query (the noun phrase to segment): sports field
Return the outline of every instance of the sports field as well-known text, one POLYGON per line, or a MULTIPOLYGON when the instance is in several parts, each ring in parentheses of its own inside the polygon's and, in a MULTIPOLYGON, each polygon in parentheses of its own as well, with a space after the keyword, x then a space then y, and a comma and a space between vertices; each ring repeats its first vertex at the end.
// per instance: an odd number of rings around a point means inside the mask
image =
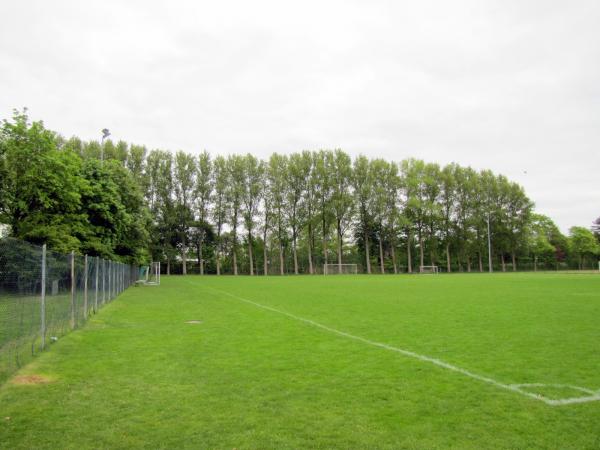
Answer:
POLYGON ((61 339, 0 388, 0 447, 5 448, 339 448, 600 448, 600 276, 596 274, 459 274, 415 276, 163 277, 159 287, 131 287, 81 329, 61 339))

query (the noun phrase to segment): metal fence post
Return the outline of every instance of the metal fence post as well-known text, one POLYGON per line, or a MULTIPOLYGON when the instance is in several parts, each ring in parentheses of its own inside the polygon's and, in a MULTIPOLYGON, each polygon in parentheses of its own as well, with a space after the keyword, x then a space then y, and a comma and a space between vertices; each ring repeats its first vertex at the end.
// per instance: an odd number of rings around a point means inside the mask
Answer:
POLYGON ((70 255, 71 269, 71 329, 75 328, 75 271, 75 254, 73 250, 70 255))
POLYGON ((96 256, 95 273, 95 287, 94 308, 94 313, 97 313, 98 309, 98 291, 99 271, 99 258, 100 257, 96 256))
POLYGON ((46 279, 46 243, 42 247, 41 275, 41 348, 43 351, 45 347, 46 327, 46 314, 45 301, 46 279))
POLYGON ((83 312, 84 320, 88 319, 87 318, 88 302, 88 256, 87 253, 84 257, 84 307, 83 312))

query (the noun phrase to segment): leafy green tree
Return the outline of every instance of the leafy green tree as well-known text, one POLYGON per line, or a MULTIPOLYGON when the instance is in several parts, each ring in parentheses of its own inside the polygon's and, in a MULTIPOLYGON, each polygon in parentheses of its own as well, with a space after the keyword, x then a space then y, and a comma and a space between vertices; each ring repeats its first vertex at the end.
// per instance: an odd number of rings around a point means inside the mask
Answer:
POLYGON ((423 203, 426 227, 427 239, 430 261, 430 265, 437 265, 437 231, 440 227, 440 223, 442 219, 442 206, 439 198, 441 190, 440 180, 441 176, 439 164, 429 163, 425 164, 423 176, 423 187, 424 201, 423 203))
POLYGON ((440 176, 440 228, 442 236, 442 241, 445 249, 446 257, 446 269, 449 274, 452 270, 450 250, 453 238, 453 234, 457 227, 454 219, 457 206, 456 190, 457 186, 457 180, 455 175, 459 167, 455 164, 446 165, 441 171, 440 176))
POLYGON ((402 161, 401 166, 402 176, 404 180, 405 195, 406 199, 405 211, 405 215, 407 219, 407 246, 408 268, 409 273, 412 272, 412 263, 411 250, 413 229, 416 233, 419 249, 419 265, 424 266, 424 236, 426 220, 425 175, 424 177, 425 165, 423 161, 412 159, 402 161))
POLYGON ((233 271, 234 275, 238 275, 237 250, 238 239, 237 234, 243 198, 245 179, 244 181, 245 162, 244 157, 240 155, 230 155, 227 159, 227 167, 229 174, 229 185, 227 191, 227 199, 230 206, 229 209, 230 214, 229 223, 232 229, 231 233, 232 245, 232 253, 233 271))
POLYGON ((328 263, 328 244, 329 232, 333 216, 332 207, 333 182, 332 178, 332 174, 334 170, 333 159, 333 153, 330 151, 321 150, 315 154, 313 159, 314 171, 313 185, 316 193, 320 219, 322 246, 322 261, 326 266, 328 263))
POLYGON ((386 219, 388 203, 387 199, 388 193, 387 183, 389 182, 388 176, 389 168, 389 163, 382 159, 375 159, 370 162, 369 166, 369 170, 372 180, 372 191, 371 196, 372 198, 371 209, 373 220, 376 225, 376 232, 379 249, 379 256, 380 272, 385 274, 384 251, 384 241, 386 233, 384 223, 386 219))
POLYGON ((338 148, 333 154, 331 181, 332 185, 331 206, 335 222, 337 233, 337 251, 339 271, 341 274, 343 239, 345 231, 351 222, 354 204, 351 191, 352 175, 352 163, 350 157, 338 148))
POLYGON ((370 242, 369 237, 372 226, 373 202, 374 198, 373 191, 373 179, 370 161, 367 157, 360 155, 354 160, 352 181, 355 198, 355 202, 357 206, 359 222, 358 225, 362 232, 363 244, 364 246, 366 270, 369 275, 371 273, 370 250, 370 242))
POLYGON ((0 129, 0 172, 2 176, 0 183, 0 222, 9 225, 11 236, 37 243, 47 243, 55 250, 65 252, 81 249, 80 237, 85 234, 85 216, 81 211, 81 193, 89 188, 84 178, 80 176, 82 162, 78 155, 70 151, 60 151, 56 146, 56 134, 44 128, 43 122, 29 123, 26 109, 22 112, 15 111, 12 122, 4 120, 0 129))
POLYGON ((586 228, 575 226, 570 228, 569 233, 570 250, 578 258, 578 268, 583 270, 584 258, 587 256, 597 256, 600 252, 600 247, 593 233, 586 228))
POLYGON ((221 156, 216 156, 214 163, 213 171, 214 189, 214 197, 213 218, 216 228, 217 233, 216 237, 217 245, 217 251, 215 256, 216 262, 216 269, 217 275, 221 275, 221 256, 223 253, 224 247, 222 239, 222 235, 223 227, 229 214, 230 206, 228 200, 228 194, 230 179, 229 172, 226 159, 221 156))
POLYGON ((263 163, 263 176, 261 186, 260 197, 262 198, 263 204, 262 238, 263 242, 263 274, 268 276, 269 272, 268 266, 269 264, 269 255, 268 234, 274 217, 273 208, 273 193, 270 184, 270 177, 268 172, 270 167, 263 163))
POLYGON ((196 224, 195 240, 197 248, 197 257, 199 261, 200 269, 200 274, 204 276, 204 257, 203 252, 204 240, 207 235, 208 230, 213 233, 212 229, 208 223, 209 217, 209 208, 212 201, 214 185, 214 181, 212 177, 212 161, 208 152, 204 151, 197 157, 196 183, 194 189, 194 195, 198 217, 196 224))
POLYGON ((195 185, 196 173, 196 162, 193 156, 179 150, 175 155, 174 174, 174 190, 176 202, 175 212, 175 216, 177 220, 177 228, 178 246, 180 247, 182 263, 182 271, 183 275, 187 275, 187 259, 189 235, 194 220, 193 209, 193 197, 195 185))
POLYGON ((403 222, 403 217, 399 205, 400 192, 402 185, 398 166, 395 162, 387 163, 383 187, 384 191, 384 206, 385 212, 382 224, 388 239, 391 254, 394 273, 398 274, 398 266, 396 256, 397 237, 398 231, 403 222))
POLYGON ((307 239, 307 248, 309 268, 309 275, 314 273, 315 236, 315 223, 318 205, 317 181, 315 175, 314 157, 312 153, 308 151, 302 151, 302 165, 306 174, 306 187, 304 191, 304 197, 302 202, 303 212, 306 221, 307 239))
POLYGON ((528 232, 528 242, 530 250, 534 257, 534 271, 538 270, 539 259, 542 258, 546 260, 553 257, 556 251, 555 247, 551 242, 551 227, 553 223, 550 225, 546 216, 532 214, 528 232))
POLYGON ((248 153, 243 160, 243 190, 242 194, 243 212, 242 211, 245 227, 248 234, 248 248, 249 270, 250 276, 254 275, 254 268, 253 245, 254 245, 253 232, 258 211, 260 205, 262 189, 262 180, 264 176, 264 163, 252 155, 248 153))
POLYGON ((272 202, 273 214, 277 229, 277 238, 279 249, 279 262, 280 274, 283 275, 285 266, 283 249, 284 247, 285 214, 286 202, 285 204, 286 175, 288 163, 288 157, 275 153, 270 156, 267 172, 270 190, 269 197, 272 202))
POLYGON ((298 265, 297 244, 299 231, 304 222, 302 201, 303 201, 305 194, 307 182, 310 172, 310 168, 301 154, 295 153, 289 157, 287 166, 286 177, 285 204, 286 220, 291 229, 292 235, 292 248, 294 271, 295 275, 299 274, 298 265))

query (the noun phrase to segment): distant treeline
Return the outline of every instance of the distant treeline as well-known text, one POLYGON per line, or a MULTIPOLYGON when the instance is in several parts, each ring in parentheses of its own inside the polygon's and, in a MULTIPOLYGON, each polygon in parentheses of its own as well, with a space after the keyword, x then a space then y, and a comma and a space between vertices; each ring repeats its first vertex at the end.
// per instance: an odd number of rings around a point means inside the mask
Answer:
POLYGON ((289 155, 273 154, 265 162, 250 154, 213 157, 205 151, 196 156, 180 151, 175 153, 119 142, 86 142, 74 137, 67 140, 45 128, 42 122, 29 123, 25 110, 4 121, 0 132, 0 222, 8 225, 9 235, 38 243, 47 243, 58 251, 75 251, 135 263, 157 260, 179 272, 250 274, 320 273, 324 264, 356 263, 365 272, 412 272, 425 265, 436 265, 447 271, 487 271, 488 220, 494 265, 500 270, 574 268, 594 265, 599 251, 597 235, 585 227, 573 227, 565 237, 550 218, 533 213, 533 204, 520 185, 488 170, 478 171, 455 164, 444 166, 412 159, 395 162, 358 156, 354 160, 342 150, 305 151, 289 155))

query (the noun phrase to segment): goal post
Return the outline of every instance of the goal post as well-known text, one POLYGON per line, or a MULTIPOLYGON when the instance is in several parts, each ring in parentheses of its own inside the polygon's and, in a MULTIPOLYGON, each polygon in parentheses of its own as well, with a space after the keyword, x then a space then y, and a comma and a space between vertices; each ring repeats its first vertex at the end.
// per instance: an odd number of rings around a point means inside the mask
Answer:
POLYGON ((139 278, 137 283, 147 285, 160 285, 160 262, 153 262, 148 266, 144 266, 140 267, 139 272, 139 278))
POLYGON ((420 266, 419 268, 419 272, 423 274, 438 274, 439 272, 439 267, 434 265, 429 265, 431 266, 420 266))
POLYGON ((150 266, 146 284, 155 285, 160 285, 160 262, 152 262, 150 266))
POLYGON ((357 264, 333 264, 324 264, 323 269, 323 274, 327 275, 340 274, 358 274, 358 268, 357 264))

